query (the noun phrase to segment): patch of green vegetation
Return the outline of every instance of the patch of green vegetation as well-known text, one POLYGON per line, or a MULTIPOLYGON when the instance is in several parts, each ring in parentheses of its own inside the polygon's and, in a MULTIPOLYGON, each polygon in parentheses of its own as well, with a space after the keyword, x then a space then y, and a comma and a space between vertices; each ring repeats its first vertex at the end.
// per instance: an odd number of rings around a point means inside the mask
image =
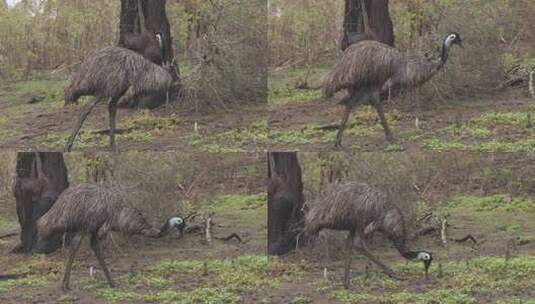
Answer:
POLYGON ((44 98, 42 102, 47 104, 48 107, 58 108, 63 106, 63 93, 64 81, 60 80, 45 80, 35 80, 15 82, 5 85, 0 88, 0 99, 5 100, 13 104, 23 104, 33 97, 37 97, 44 98))
POLYGON ((217 260, 195 260, 165 261, 149 267, 140 273, 121 280, 127 283, 128 289, 120 290, 105 288, 97 289, 96 293, 98 297, 110 302, 129 301, 140 301, 162 303, 240 303, 242 293, 249 291, 275 288, 280 284, 279 277, 286 275, 295 275, 299 271, 297 266, 286 265, 279 262, 268 262, 267 256, 241 256, 233 259, 217 260), (176 286, 185 281, 191 281, 192 277, 196 280, 202 280, 202 287, 189 290, 173 290, 169 286, 176 286), (152 290, 149 292, 142 292, 146 290, 152 290))
POLYGON ((320 87, 322 79, 329 69, 319 67, 315 67, 308 70, 306 68, 288 69, 278 72, 272 72, 269 74, 268 85, 268 103, 273 104, 298 103, 308 102, 322 98, 322 93, 320 87), (310 88, 302 89, 298 88, 300 83, 301 85, 306 78, 310 88))
POLYGON ((63 294, 57 299, 57 303, 75 303, 78 299, 75 295, 69 294, 63 294))
POLYGON ((133 115, 127 117, 119 124, 119 128, 127 129, 128 130, 145 131, 150 132, 151 135, 162 135, 174 130, 176 125, 177 125, 181 122, 177 119, 179 118, 158 116, 154 115, 151 111, 147 110, 144 110, 137 112, 133 115))
POLYGON ((252 144, 255 145, 267 145, 268 141, 268 135, 269 129, 267 120, 263 120, 253 124, 245 128, 239 128, 211 136, 192 135, 189 139, 189 142, 192 146, 208 152, 219 152, 223 153, 228 152, 240 152, 245 150, 242 148, 252 144))
POLYGON ((313 302, 312 299, 306 296, 295 296, 290 302, 290 304, 308 304, 313 302))
MULTIPOLYGON (((159 117, 154 115, 148 111, 142 111, 131 116, 125 118, 119 125, 118 129, 126 130, 126 132, 120 134, 116 134, 117 143, 126 142, 149 142, 153 140, 155 136, 170 134, 174 131, 174 127, 178 124, 178 120, 174 118, 164 117, 159 117)), ((76 138, 74 145, 77 149, 98 148, 103 148, 109 146, 109 135, 98 133, 94 130, 85 128, 81 130, 76 138)), ((47 134, 42 141, 44 145, 50 148, 62 148, 65 144, 70 135, 70 132, 57 133, 47 134)))
POLYGON ((0 294, 5 293, 15 288, 19 287, 38 286, 42 286, 46 285, 51 281, 52 281, 57 277, 54 275, 32 275, 21 278, 8 280, 0 281, 0 294))
MULTIPOLYGON (((97 134, 94 130, 86 130, 88 129, 79 132, 74 142, 74 146, 78 149, 97 148, 103 148, 109 146, 109 137, 106 135, 97 134)), ((52 133, 48 134, 41 140, 42 144, 49 148, 56 149, 64 147, 66 142, 70 135, 70 132, 63 132, 61 133, 52 133)))
POLYGON ((211 207, 217 210, 226 210, 231 209, 235 210, 240 209, 253 209, 262 208, 266 206, 267 202, 267 197, 265 192, 260 194, 248 195, 237 194, 225 195, 217 197, 211 204, 211 207))
POLYGON ((517 126, 525 127, 527 124, 527 116, 525 112, 489 112, 471 120, 470 123, 474 124, 474 125, 486 128, 491 129, 501 126, 517 126))
POLYGON ((100 290, 97 294, 97 296, 113 303, 121 301, 142 301, 152 303, 171 303, 188 304, 211 303, 232 304, 240 302, 240 296, 226 288, 199 288, 192 291, 186 292, 181 292, 172 290, 168 290, 149 294, 144 294, 136 292, 131 292, 119 291, 112 289, 106 289, 100 290))
POLYGON ((452 138, 461 139, 472 138, 481 139, 489 137, 492 133, 488 128, 484 127, 472 126, 463 124, 459 126, 457 125, 452 125, 438 131, 442 133, 451 134, 452 138))
POLYGON ((20 132, 16 130, 12 129, 0 129, 0 140, 5 141, 11 139, 12 139, 20 135, 20 132))
POLYGON ((17 222, 16 222, 12 220, 0 217, 0 231, 5 231, 9 229, 13 229, 13 228, 17 227, 17 222))
POLYGON ((279 131, 271 130, 269 134, 272 143, 276 144, 297 145, 302 145, 316 143, 326 143, 334 140, 336 136, 336 131, 328 130, 330 131, 321 130, 319 126, 309 125, 299 130, 295 130, 279 131))
POLYGON ((505 153, 531 153, 535 152, 535 139, 526 139, 510 142, 500 142, 495 140, 487 142, 472 144, 467 144, 457 141, 443 141, 437 138, 432 138, 428 139, 424 139, 422 142, 425 148, 439 152, 444 152, 458 150, 477 152, 494 153, 500 152, 505 153))
MULTIPOLYGON (((524 256, 511 259, 507 261, 503 258, 489 257, 476 258, 468 261, 448 262, 442 264, 443 277, 438 281, 439 286, 434 285, 435 289, 427 289, 420 292, 408 292, 405 284, 411 284, 401 281, 391 286, 387 286, 383 283, 384 277, 379 275, 370 277, 366 280, 366 285, 362 282, 354 283, 359 286, 359 292, 351 293, 344 290, 335 290, 331 293, 331 297, 343 303, 415 303, 419 304, 454 303, 478 303, 476 296, 494 296, 499 297, 500 294, 506 294, 522 292, 535 284, 535 257, 529 256, 524 256)), ((396 267, 403 277, 417 277, 422 275, 422 266, 416 263, 396 267)), ((433 268, 433 272, 438 271, 433 268)))
POLYGON ((423 144, 425 148, 435 151, 440 152, 445 152, 455 150, 465 150, 466 148, 465 144, 458 142, 444 142, 438 139, 434 138, 432 139, 427 139, 423 141, 423 144))
MULTIPOLYGON (((288 130, 270 130, 270 136, 271 142, 275 144, 288 145, 294 145, 317 144, 333 142, 336 138, 338 130, 335 128, 326 129, 318 125, 310 124, 300 129, 288 130)), ((360 107, 351 117, 347 124, 347 128, 344 132, 344 136, 355 137, 368 137, 373 136, 382 131, 376 111, 370 106, 360 107)), ((394 126, 399 123, 400 116, 399 112, 394 111, 386 114, 390 126, 394 126)), ((391 146, 391 151, 398 151, 399 146, 391 146)))
POLYGON ((467 208, 474 211, 501 211, 517 213, 535 213, 535 201, 528 198, 511 198, 506 195, 495 195, 493 196, 486 196, 482 197, 472 196, 463 196, 455 198, 448 206, 448 208, 467 208))
POLYGON ((21 263, 8 271, 12 274, 20 274, 22 277, 8 280, 0 281, 0 294, 7 292, 15 288, 29 286, 42 286, 47 284, 51 281, 55 281, 57 278, 57 273, 59 273, 62 268, 61 263, 48 261, 44 256, 36 256, 27 261, 21 263))

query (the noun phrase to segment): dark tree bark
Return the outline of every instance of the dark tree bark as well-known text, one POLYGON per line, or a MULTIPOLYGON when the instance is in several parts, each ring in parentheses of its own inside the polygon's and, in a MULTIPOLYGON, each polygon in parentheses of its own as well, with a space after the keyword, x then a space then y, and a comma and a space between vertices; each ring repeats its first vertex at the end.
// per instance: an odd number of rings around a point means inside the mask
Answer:
MULTIPOLYGON (((163 64, 171 67, 171 75, 175 81, 180 81, 180 72, 178 64, 175 60, 174 55, 170 26, 166 13, 166 0, 144 0, 142 3, 146 26, 151 33, 162 33, 164 46, 163 55, 163 64)), ((133 33, 136 34, 140 32, 140 25, 138 11, 138 0, 121 0, 120 27, 118 45, 124 47, 125 45, 126 36, 133 33)), ((160 94, 157 95, 145 96, 138 98, 141 99, 128 105, 129 107, 148 108, 155 108, 166 101, 166 97, 160 94)), ((181 86, 176 86, 174 91, 170 93, 172 98, 177 96, 181 86)))
POLYGON ((25 152, 21 152, 17 154, 16 174, 13 186, 13 192, 15 197, 18 217, 21 228, 21 243, 13 250, 17 252, 28 253, 32 252, 47 253, 51 252, 61 247, 62 243, 62 236, 60 235, 44 242, 37 242, 37 236, 36 221, 50 209, 62 191, 68 187, 68 179, 67 172, 62 153, 25 152))
POLYGON ((394 39, 393 26, 389 12, 389 4, 388 0, 345 0, 345 11, 343 29, 343 35, 341 43, 341 49, 344 50, 350 45, 364 39, 364 26, 362 12, 362 1, 366 1, 365 3, 369 17, 370 27, 373 31, 378 41, 389 45, 394 46, 394 39))
POLYGON ((302 207, 304 202, 303 189, 301 170, 296 153, 268 153, 268 176, 269 180, 268 189, 268 255, 282 255, 291 251, 295 246, 297 233, 296 229, 302 221, 303 216, 302 207))

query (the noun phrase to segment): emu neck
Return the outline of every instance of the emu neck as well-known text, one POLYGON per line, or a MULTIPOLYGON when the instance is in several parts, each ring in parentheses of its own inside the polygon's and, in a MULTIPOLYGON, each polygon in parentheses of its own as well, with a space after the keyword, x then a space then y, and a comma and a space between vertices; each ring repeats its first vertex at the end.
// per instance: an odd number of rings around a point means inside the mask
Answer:
POLYGON ((412 259, 414 258, 411 252, 407 249, 405 241, 405 238, 393 235, 388 237, 392 242, 394 246, 398 251, 400 255, 407 259, 412 259))
POLYGON ((168 221, 166 221, 161 228, 162 229, 158 229, 153 227, 148 227, 142 230, 141 229, 141 234, 152 238, 160 238, 168 234, 171 229, 170 225, 169 225, 168 221))
POLYGON ((439 70, 447 61, 449 56, 449 53, 450 45, 449 45, 445 42, 444 41, 442 48, 441 54, 441 58, 439 66, 439 70))

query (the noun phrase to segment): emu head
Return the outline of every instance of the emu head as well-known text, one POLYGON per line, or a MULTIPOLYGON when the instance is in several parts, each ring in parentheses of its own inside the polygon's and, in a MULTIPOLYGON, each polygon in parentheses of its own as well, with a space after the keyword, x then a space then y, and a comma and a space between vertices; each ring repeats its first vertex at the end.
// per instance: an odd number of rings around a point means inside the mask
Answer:
POLYGON ((173 229, 175 229, 179 231, 181 238, 183 235, 183 231, 186 226, 186 224, 185 219, 179 216, 175 216, 168 219, 160 230, 159 237, 163 236, 167 234, 173 229))
POLYGON ((460 34, 456 33, 457 32, 452 32, 447 35, 444 40, 444 46, 449 47, 454 44, 457 44, 462 47, 462 40, 460 34))
POLYGON ((424 265, 425 275, 427 279, 428 276, 428 271, 431 265, 433 260, 433 256, 431 252, 427 251, 410 251, 406 253, 406 258, 413 261, 422 261, 424 265))

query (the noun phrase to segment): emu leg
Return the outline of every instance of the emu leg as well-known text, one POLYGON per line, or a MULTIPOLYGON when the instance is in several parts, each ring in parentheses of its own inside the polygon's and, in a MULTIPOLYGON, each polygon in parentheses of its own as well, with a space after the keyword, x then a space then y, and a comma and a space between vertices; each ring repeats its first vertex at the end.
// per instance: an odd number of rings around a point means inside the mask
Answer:
POLYGON ((134 89, 131 85, 122 96, 118 100, 114 98, 110 99, 108 106, 109 115, 110 123, 110 146, 111 150, 117 152, 117 148, 115 142, 116 117, 117 109, 117 104, 127 104, 135 95, 134 89))
POLYGON ((350 271, 352 258, 354 239, 355 233, 354 231, 350 231, 346 240, 346 254, 347 254, 345 263, 344 274, 344 287, 345 289, 349 289, 350 282, 351 280, 350 271))
POLYGON ((117 152, 117 148, 115 142, 116 117, 117 109, 117 99, 110 99, 108 106, 109 116, 109 122, 110 128, 109 132, 110 140, 110 147, 112 151, 117 152))
POLYGON ((95 99, 89 104, 79 112, 77 121, 76 122, 74 126, 70 136, 66 144, 64 149, 66 152, 70 152, 72 148, 75 139, 85 120, 92 110, 100 100, 99 99, 95 99))
POLYGON ((365 242, 362 240, 359 242, 361 243, 361 247, 357 247, 359 252, 361 253, 378 266, 382 269, 384 273, 388 275, 390 277, 395 279, 399 279, 391 268, 381 262, 369 252, 366 248, 365 242))
POLYGON ((383 106, 380 97, 379 93, 375 93, 374 96, 374 105, 377 111, 380 121, 381 124, 384 130, 386 138, 389 142, 393 142, 394 138, 391 132, 386 119, 384 112, 383 106))
POLYGON ((70 280, 70 276, 72 268, 72 264, 74 260, 75 255, 78 250, 81 243, 82 238, 82 234, 76 234, 70 241, 69 247, 69 251, 68 256, 66 260, 64 273, 64 277, 62 283, 62 289, 63 291, 67 291, 70 289, 69 284, 70 280))
POLYGON ((335 144, 335 148, 339 149, 342 148, 342 136, 347 124, 352 108, 348 106, 345 106, 345 108, 342 120, 340 124, 338 132, 336 138, 335 144))
POLYGON ((115 285, 111 277, 111 275, 105 263, 98 241, 98 234, 95 233, 95 234, 91 236, 90 244, 92 249, 94 252, 100 265, 103 270, 105 276, 110 287, 114 289, 115 285))

